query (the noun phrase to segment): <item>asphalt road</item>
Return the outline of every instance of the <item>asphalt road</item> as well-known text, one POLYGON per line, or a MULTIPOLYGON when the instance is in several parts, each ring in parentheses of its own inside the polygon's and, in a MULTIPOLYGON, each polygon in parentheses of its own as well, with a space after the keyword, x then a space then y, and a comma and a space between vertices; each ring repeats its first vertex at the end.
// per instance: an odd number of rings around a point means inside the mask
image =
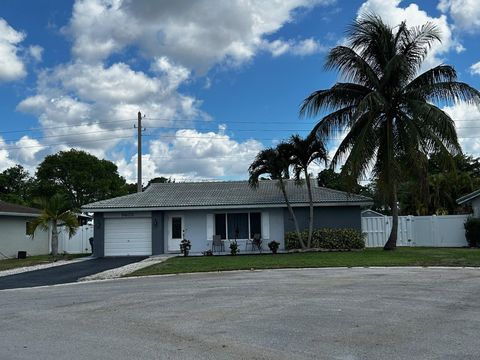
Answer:
POLYGON ((301 359, 369 360, 382 359, 479 359, 480 349, 480 270, 470 269, 349 269, 287 270, 181 275, 84 283, 43 288, 0 291, 1 360, 20 359, 301 359))
POLYGON ((7 289, 52 285, 76 282, 80 278, 122 266, 145 259, 145 257, 124 257, 122 258, 110 258, 92 259, 54 267, 26 272, 7 276, 0 277, 0 290, 7 289))

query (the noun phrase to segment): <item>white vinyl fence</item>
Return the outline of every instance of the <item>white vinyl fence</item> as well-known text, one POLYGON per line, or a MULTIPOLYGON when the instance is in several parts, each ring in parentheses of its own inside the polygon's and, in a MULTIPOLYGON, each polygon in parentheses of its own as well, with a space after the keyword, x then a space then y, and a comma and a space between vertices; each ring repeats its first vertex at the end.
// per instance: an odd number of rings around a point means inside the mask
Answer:
MULTIPOLYGON (((397 246, 451 247, 460 247, 467 246, 467 242, 465 236, 464 223, 469 215, 447 215, 443 216, 400 216, 399 220, 397 246)), ((387 240, 391 230, 392 222, 392 218, 387 216, 380 217, 362 217, 362 232, 367 233, 366 244, 367 247, 383 247, 387 240)))
POLYGON ((89 238, 93 236, 93 225, 83 225, 78 228, 76 234, 71 238, 69 238, 68 233, 64 231, 59 231, 59 254, 64 252, 72 254, 83 253, 91 253, 91 247, 89 242, 89 238))

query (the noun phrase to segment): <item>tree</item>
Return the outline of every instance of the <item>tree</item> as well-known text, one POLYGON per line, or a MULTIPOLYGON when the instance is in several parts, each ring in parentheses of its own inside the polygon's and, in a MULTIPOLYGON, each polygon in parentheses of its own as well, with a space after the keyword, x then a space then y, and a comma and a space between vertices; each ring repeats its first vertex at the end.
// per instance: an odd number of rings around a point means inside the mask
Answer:
POLYGON ((428 215, 433 214, 453 214, 466 210, 458 206, 455 200, 463 195, 467 194, 480 187, 480 160, 463 154, 456 155, 453 159, 454 164, 446 165, 441 157, 436 154, 432 154, 427 161, 428 172, 425 183, 419 186, 418 180, 415 173, 408 171, 408 164, 405 164, 404 176, 400 179, 399 188, 399 198, 400 210, 402 214, 428 215))
POLYGON ((302 174, 305 178, 309 201, 309 229, 306 247, 311 248, 311 243, 313 231, 313 225, 314 211, 311 184, 311 177, 308 168, 311 163, 317 160, 323 161, 326 165, 328 159, 327 152, 323 143, 314 136, 309 136, 303 139, 298 135, 292 135, 287 143, 281 145, 283 148, 289 163, 293 166, 295 181, 300 184, 302 181, 302 174))
POLYGON ((33 238, 36 229, 39 227, 45 231, 49 231, 49 227, 51 223, 52 238, 51 239, 52 254, 55 258, 58 254, 58 227, 66 227, 70 238, 74 235, 79 225, 76 215, 69 210, 69 202, 66 196, 62 194, 56 194, 49 198, 43 198, 38 200, 38 205, 41 207, 42 211, 39 217, 35 219, 30 223, 29 232, 33 238))
POLYGON ((0 199, 8 202, 21 204, 24 205, 30 205, 30 192, 32 187, 33 181, 28 172, 22 166, 18 164, 7 169, 0 173, 0 199))
POLYGON ((62 193, 67 196, 73 209, 79 209, 83 204, 128 194, 128 190, 125 179, 119 175, 115 164, 107 160, 101 160, 94 156, 83 151, 72 149, 68 151, 62 151, 56 154, 47 156, 37 168, 36 177, 35 195, 40 196, 51 196, 57 193, 62 193))
POLYGON ((384 249, 394 249, 396 245, 398 225, 398 180, 401 176, 401 163, 408 163, 416 172, 418 177, 423 176, 428 154, 437 153, 446 158, 459 153, 460 149, 454 123, 451 117, 434 104, 450 104, 462 101, 480 104, 480 93, 468 85, 458 81, 454 68, 448 65, 440 65, 417 75, 432 43, 440 40, 440 32, 434 24, 428 23, 420 27, 408 28, 405 22, 394 28, 387 25, 375 14, 367 14, 355 21, 348 31, 348 46, 337 46, 328 53, 325 68, 338 70, 346 81, 337 83, 329 89, 315 91, 303 101, 299 114, 314 116, 325 110, 329 112, 317 124, 311 132, 317 136, 325 139, 347 128, 348 132, 339 145, 331 163, 332 169, 346 157, 342 171, 344 175, 358 178, 365 175, 371 170, 381 193, 390 206, 393 219, 391 232, 384 249))
POLYGON ((263 150, 258 153, 255 159, 249 168, 249 185, 254 188, 258 188, 259 179, 261 175, 270 175, 271 179, 276 181, 284 197, 287 207, 294 222, 295 230, 301 246, 304 250, 305 245, 301 236, 297 219, 294 212, 287 195, 284 179, 286 178, 288 174, 289 162, 287 157, 280 151, 284 146, 282 142, 275 148, 268 148, 263 150))
POLYGON ((171 179, 173 178, 168 178, 161 176, 159 177, 152 178, 151 181, 150 179, 146 187, 147 189, 151 184, 156 183, 173 183, 176 181, 171 179))

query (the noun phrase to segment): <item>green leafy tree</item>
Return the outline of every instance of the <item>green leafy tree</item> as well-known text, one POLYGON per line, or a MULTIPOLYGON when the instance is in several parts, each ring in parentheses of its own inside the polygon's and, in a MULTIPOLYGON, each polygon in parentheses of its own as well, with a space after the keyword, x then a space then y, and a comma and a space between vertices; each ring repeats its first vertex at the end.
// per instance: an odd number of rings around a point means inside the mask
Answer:
POLYGON ((393 28, 386 24, 377 15, 367 14, 356 20, 348 30, 348 46, 337 46, 329 52, 326 63, 326 69, 337 69, 345 80, 328 89, 315 91, 303 101, 300 111, 301 115, 315 116, 324 110, 328 112, 313 129, 313 133, 322 138, 336 136, 344 129, 349 130, 338 147, 331 163, 332 169, 345 159, 342 171, 344 175, 358 178, 372 171, 377 187, 390 206, 393 219, 391 233, 384 249, 395 249, 397 240, 398 220, 398 191, 402 163, 408 163, 421 177, 424 173, 425 158, 428 154, 438 153, 445 157, 461 152, 453 119, 434 104, 450 104, 462 101, 480 104, 480 93, 468 85, 458 81, 454 68, 448 65, 439 65, 419 75, 422 64, 432 44, 440 40, 440 32, 434 24, 428 23, 420 27, 408 28, 404 22, 393 28))
POLYGON ((456 199, 477 189, 480 187, 480 160, 463 154, 456 155, 453 159, 454 163, 447 166, 441 157, 434 153, 427 161, 428 173, 426 177, 426 182, 419 184, 416 174, 408 170, 408 164, 405 164, 405 169, 404 174, 399 185, 399 197, 400 209, 402 214, 428 215, 433 214, 453 214, 466 210, 458 207, 456 199))
POLYGON ((83 151, 72 149, 68 151, 62 151, 56 154, 47 156, 37 168, 35 192, 36 196, 51 196, 56 193, 61 193, 67 196, 73 209, 78 209, 83 205, 92 202, 128 194, 128 188, 125 179, 118 174, 118 170, 116 165, 110 161, 106 160, 101 160, 94 156, 83 151))
POLYGON ((254 188, 258 187, 259 180, 262 175, 269 175, 272 180, 276 180, 279 187, 284 197, 287 207, 294 222, 295 230, 300 243, 303 249, 306 247, 301 236, 297 219, 289 201, 285 185, 285 179, 288 174, 288 169, 290 164, 287 156, 283 153, 281 151, 284 146, 284 143, 280 143, 276 148, 268 148, 263 150, 258 153, 255 159, 249 168, 249 185, 254 188))
POLYGON ((79 225, 76 215, 70 211, 70 204, 66 196, 62 194, 54 194, 52 197, 39 199, 38 204, 42 211, 40 215, 29 224, 29 232, 33 238, 36 229, 40 228, 46 231, 51 227, 52 234, 51 239, 52 254, 55 258, 58 254, 58 234, 59 228, 65 228, 71 238, 74 235, 79 225))
POLYGON ((30 205, 30 194, 33 183, 33 180, 28 172, 22 166, 18 164, 7 169, 0 173, 0 199, 8 202, 26 205, 30 205))
POLYGON ((302 176, 304 177, 306 184, 309 201, 309 229, 306 247, 311 248, 311 243, 313 231, 314 213, 313 199, 311 185, 311 176, 308 170, 310 164, 316 161, 321 161, 326 165, 328 159, 327 152, 323 143, 314 136, 310 136, 303 138, 298 135, 292 135, 287 143, 280 146, 284 149, 279 150, 284 153, 287 158, 289 163, 293 168, 294 177, 296 182, 300 184, 302 183, 302 176))

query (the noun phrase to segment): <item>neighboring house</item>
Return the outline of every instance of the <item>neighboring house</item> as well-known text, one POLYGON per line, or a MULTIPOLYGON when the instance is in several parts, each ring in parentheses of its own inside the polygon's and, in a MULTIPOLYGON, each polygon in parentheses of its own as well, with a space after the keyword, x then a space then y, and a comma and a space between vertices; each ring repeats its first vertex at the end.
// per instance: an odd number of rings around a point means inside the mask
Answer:
POLYGON ((475 217, 480 217, 480 189, 477 190, 458 199, 457 198, 457 203, 460 205, 471 205, 475 217))
POLYGON ((0 200, 0 258, 17 256, 18 251, 26 251, 28 255, 40 255, 49 253, 49 232, 38 229, 33 238, 27 234, 27 224, 40 214, 40 210, 15 204, 7 203, 0 200))
POLYGON ((361 212, 362 219, 364 217, 381 217, 385 216, 385 215, 370 209, 369 209, 361 212))
MULTIPOLYGON (((277 181, 259 181, 259 187, 253 190, 246 181, 178 183, 153 183, 143 192, 88 204, 82 207, 85 212, 94 212, 94 255, 101 257, 110 256, 146 255, 179 252, 179 244, 184 237, 190 240, 192 245, 191 252, 200 252, 211 248, 213 235, 220 235, 223 240, 237 239, 242 247, 256 233, 260 233, 265 247, 267 242, 273 240, 279 241, 282 249, 284 242, 284 232, 295 230, 277 181)), ((312 180, 312 188, 315 207, 315 227, 350 228, 361 229, 361 208, 372 205, 371 199, 363 196, 354 195, 317 186, 312 180)), ((301 228, 306 229, 308 225, 308 198, 305 185, 297 186, 293 180, 286 181, 288 195, 297 215, 301 228)))

